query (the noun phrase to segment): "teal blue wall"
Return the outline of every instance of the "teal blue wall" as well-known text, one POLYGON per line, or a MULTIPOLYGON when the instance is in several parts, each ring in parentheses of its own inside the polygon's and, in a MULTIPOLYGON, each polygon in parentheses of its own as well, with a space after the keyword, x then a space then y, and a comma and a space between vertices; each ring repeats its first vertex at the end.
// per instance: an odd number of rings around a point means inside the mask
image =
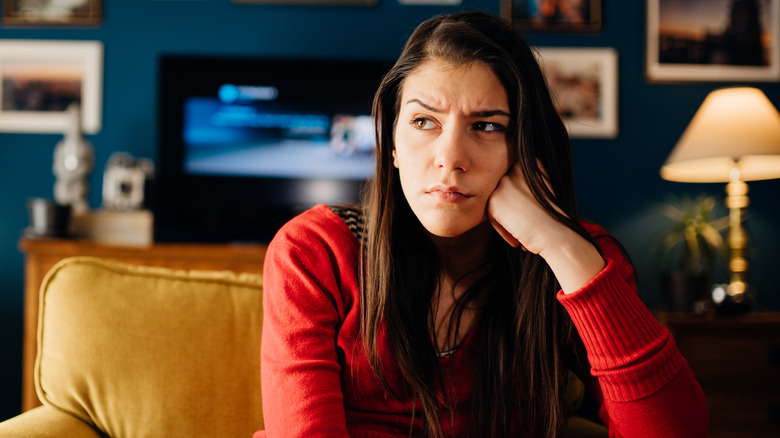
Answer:
MULTIPOLYGON (((464 0, 462 7, 434 6, 404 6, 393 0, 380 0, 378 5, 369 7, 331 7, 236 5, 227 0, 183 1, 105 1, 105 20, 100 27, 79 29, 0 29, 1 39, 54 39, 101 40, 105 46, 103 131, 87 137, 95 146, 97 166, 92 178, 91 205, 99 207, 103 165, 112 152, 122 150, 141 157, 155 156, 156 108, 155 60, 159 54, 169 52, 203 54, 281 55, 395 58, 415 25, 434 14, 463 8, 499 12, 499 0, 464 0)), ((606 227, 624 243, 637 264, 643 300, 652 308, 660 307, 661 301, 651 249, 653 235, 660 227, 660 219, 653 212, 653 203, 666 199, 669 194, 723 193, 722 184, 702 185, 664 182, 658 175, 659 168, 709 90, 727 83, 685 84, 649 84, 644 77, 644 2, 623 2, 604 0, 604 25, 601 32, 590 34, 563 33, 529 34, 528 39, 536 45, 614 47, 619 52, 619 137, 607 140, 578 140, 573 141, 581 213, 606 227)), ((60 135, 0 133, 0 421, 19 412, 21 368, 23 289, 23 259, 17 248, 18 237, 27 223, 25 199, 32 196, 51 197, 54 178, 51 171, 52 153, 60 135)), ((751 183, 750 231, 754 237, 753 271, 751 279, 759 291, 759 303, 763 308, 780 309, 780 289, 773 286, 780 245, 780 180, 751 183)), ((780 84, 774 83, 749 84, 762 88, 776 106, 780 107, 780 84)))

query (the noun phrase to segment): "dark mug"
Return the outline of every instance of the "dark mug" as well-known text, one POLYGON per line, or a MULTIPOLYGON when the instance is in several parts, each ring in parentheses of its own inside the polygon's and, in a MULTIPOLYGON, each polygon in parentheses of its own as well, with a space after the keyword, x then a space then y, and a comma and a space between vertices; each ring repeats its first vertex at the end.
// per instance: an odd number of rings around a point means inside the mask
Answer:
POLYGON ((29 221, 29 225, 25 231, 25 235, 29 237, 67 237, 71 213, 71 206, 58 204, 53 199, 39 198, 28 198, 26 203, 29 221))

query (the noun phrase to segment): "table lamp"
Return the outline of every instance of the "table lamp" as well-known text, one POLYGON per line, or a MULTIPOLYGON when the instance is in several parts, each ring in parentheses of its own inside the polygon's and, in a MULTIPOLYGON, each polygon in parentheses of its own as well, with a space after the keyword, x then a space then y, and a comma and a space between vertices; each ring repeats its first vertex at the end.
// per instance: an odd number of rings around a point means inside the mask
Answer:
POLYGON ((729 283, 726 289, 729 299, 738 304, 743 303, 748 289, 746 278, 748 263, 746 256, 748 241, 747 235, 742 225, 744 209, 749 205, 747 181, 780 178, 780 114, 760 89, 745 87, 716 89, 707 96, 659 172, 664 180, 683 182, 726 182, 726 204, 729 210, 729 229, 727 239, 729 250, 729 283))

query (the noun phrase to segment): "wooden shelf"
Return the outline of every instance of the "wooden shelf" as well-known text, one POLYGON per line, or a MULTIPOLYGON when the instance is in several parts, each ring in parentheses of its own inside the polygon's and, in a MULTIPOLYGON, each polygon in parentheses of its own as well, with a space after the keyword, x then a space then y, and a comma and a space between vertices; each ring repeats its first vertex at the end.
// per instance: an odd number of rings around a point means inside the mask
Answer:
POLYGON ((23 238, 19 243, 19 249, 25 255, 24 330, 22 392, 22 410, 26 411, 40 405, 34 386, 34 365, 37 352, 37 327, 39 292, 40 286, 45 275, 56 263, 66 257, 79 256, 94 256, 133 264, 192 270, 228 270, 237 272, 261 273, 265 254, 266 246, 261 244, 213 244, 161 243, 140 247, 107 245, 89 241, 66 239, 39 239, 23 238))

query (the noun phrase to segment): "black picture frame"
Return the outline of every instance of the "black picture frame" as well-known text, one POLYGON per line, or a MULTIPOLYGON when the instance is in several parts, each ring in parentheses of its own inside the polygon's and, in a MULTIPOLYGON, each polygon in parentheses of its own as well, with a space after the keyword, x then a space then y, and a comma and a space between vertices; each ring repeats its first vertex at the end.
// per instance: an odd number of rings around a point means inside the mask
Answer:
POLYGON ((266 4, 287 5, 297 5, 320 6, 373 6, 377 4, 378 0, 231 0, 232 3, 249 5, 253 4, 260 5, 266 4))
POLYGON ((514 26, 525 31, 544 31, 593 32, 601 30, 602 20, 601 0, 502 0, 502 15, 511 20, 514 26))

